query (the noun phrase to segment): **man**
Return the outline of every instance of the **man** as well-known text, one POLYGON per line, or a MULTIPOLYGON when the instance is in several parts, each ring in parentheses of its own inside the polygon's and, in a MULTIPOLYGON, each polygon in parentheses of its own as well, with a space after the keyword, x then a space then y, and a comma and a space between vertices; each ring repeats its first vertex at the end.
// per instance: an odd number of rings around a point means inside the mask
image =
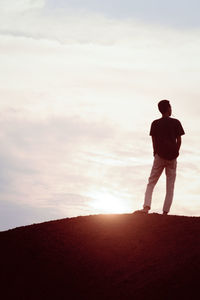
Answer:
POLYGON ((153 165, 147 186, 145 196, 143 208, 140 212, 143 213, 148 213, 151 207, 152 196, 153 190, 158 180, 164 169, 165 169, 166 179, 166 194, 164 203, 163 208, 163 214, 167 215, 170 209, 172 203, 174 190, 174 185, 176 176, 177 158, 179 156, 179 152, 181 144, 181 136, 185 134, 182 126, 179 120, 170 117, 172 113, 170 102, 167 100, 163 100, 158 103, 158 108, 162 115, 160 119, 155 120, 151 125, 150 136, 151 134, 152 139, 154 155, 154 160, 153 165))

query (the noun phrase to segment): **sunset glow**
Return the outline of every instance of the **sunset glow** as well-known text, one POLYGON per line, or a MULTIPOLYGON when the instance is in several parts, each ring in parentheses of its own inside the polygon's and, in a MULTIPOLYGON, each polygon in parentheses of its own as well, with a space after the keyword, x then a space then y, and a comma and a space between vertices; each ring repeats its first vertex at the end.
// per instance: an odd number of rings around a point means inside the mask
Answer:
POLYGON ((122 213, 129 212, 132 207, 129 207, 127 201, 123 201, 123 199, 121 198, 116 198, 118 197, 111 195, 113 194, 100 193, 96 195, 94 195, 94 199, 90 204, 95 210, 96 211, 103 213, 122 213))

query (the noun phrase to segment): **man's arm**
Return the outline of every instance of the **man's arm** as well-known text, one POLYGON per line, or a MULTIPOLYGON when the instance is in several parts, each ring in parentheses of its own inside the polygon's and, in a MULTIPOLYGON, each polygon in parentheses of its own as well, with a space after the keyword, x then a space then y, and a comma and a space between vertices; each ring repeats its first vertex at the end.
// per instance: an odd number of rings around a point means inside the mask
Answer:
POLYGON ((155 136, 152 136, 152 140, 153 150, 153 154, 155 157, 156 152, 157 154, 156 144, 156 140, 155 136))
POLYGON ((177 150, 179 151, 181 146, 182 140, 181 136, 178 136, 176 142, 177 140, 177 150))

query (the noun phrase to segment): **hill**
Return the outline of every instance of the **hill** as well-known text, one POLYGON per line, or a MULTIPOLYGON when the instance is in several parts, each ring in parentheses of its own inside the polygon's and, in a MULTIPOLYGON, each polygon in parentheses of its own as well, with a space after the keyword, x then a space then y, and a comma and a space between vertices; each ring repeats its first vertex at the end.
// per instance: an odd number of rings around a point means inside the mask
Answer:
POLYGON ((157 299, 195 299, 199 293, 200 256, 200 218, 196 217, 170 216, 164 216, 156 214, 143 215, 131 214, 123 214, 121 215, 98 215, 64 219, 21 227, 0 233, 0 265, 1 299, 29 300, 64 299, 96 300, 157 299))

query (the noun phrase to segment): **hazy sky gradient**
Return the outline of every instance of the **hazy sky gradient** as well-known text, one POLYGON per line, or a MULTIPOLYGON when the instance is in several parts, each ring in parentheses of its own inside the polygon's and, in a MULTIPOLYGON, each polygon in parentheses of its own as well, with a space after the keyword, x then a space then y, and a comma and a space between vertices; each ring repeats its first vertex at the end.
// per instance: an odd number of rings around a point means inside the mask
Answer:
POLYGON ((105 16, 113 18, 132 19, 132 18, 143 21, 146 23, 150 22, 155 24, 158 23, 162 24, 165 26, 175 26, 188 28, 189 27, 199 27, 200 24, 199 15, 200 4, 198 0, 177 0, 175 1, 171 0, 167 1, 157 0, 143 0, 139 1, 135 0, 124 0, 123 2, 120 0, 104 0, 100 1, 96 0, 89 0, 85 1, 81 0, 57 0, 50 0, 47 7, 51 9, 56 9, 60 8, 65 9, 73 9, 77 11, 86 12, 94 12, 104 14, 105 16))
MULTIPOLYGON (((1 146, 0 153, 0 230, 50 219, 105 212, 130 212, 142 206, 144 193, 152 162, 152 148, 149 136, 149 128, 152 120, 159 117, 157 102, 164 98, 171 100, 174 116, 180 119, 186 132, 180 156, 174 201, 171 214, 200 215, 199 194, 200 190, 199 185, 200 160, 199 139, 200 130, 199 111, 200 33, 198 13, 200 4, 196 1, 112 1, 88 1, 0 0, 0 60, 1 64, 0 77, 1 146)), ((162 209, 165 188, 164 175, 155 190, 152 210, 158 212, 162 209)))

